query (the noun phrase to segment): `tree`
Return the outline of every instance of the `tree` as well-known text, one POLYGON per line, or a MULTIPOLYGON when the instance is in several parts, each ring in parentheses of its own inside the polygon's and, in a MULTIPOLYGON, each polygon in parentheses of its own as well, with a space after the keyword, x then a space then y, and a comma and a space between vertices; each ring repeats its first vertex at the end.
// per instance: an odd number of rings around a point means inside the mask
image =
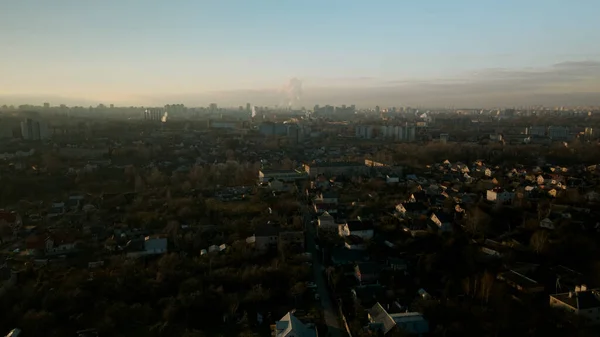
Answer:
POLYGON ((294 298, 296 302, 296 305, 298 305, 298 299, 302 297, 306 291, 306 286, 304 282, 298 282, 291 288, 290 292, 291 294, 294 298))
POLYGON ((4 243, 5 239, 9 238, 13 233, 12 229, 9 224, 5 221, 4 220, 0 220, 0 243, 4 243))
POLYGON ((534 251, 538 254, 539 254, 545 251, 549 238, 549 237, 548 233, 544 230, 537 230, 532 236, 530 240, 530 245, 534 251))
POLYGON ((475 207, 469 212, 466 222, 466 230, 473 235, 477 235, 485 232, 487 228, 491 221, 490 216, 483 211, 477 206, 473 206, 475 207))
POLYGON ((495 279, 494 275, 487 271, 481 276, 480 285, 480 297, 486 304, 489 300, 489 296, 493 286, 495 279))

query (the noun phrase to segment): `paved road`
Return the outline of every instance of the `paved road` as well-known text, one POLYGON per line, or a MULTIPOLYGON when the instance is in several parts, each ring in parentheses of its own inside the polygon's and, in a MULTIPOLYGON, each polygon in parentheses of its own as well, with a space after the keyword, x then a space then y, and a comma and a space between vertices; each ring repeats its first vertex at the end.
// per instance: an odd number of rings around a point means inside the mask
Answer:
POLYGON ((306 208, 304 215, 305 226, 307 235, 307 247, 313 258, 312 267, 313 267, 314 279, 324 312, 324 318, 328 328, 328 336, 335 337, 344 337, 346 334, 338 314, 337 306, 332 303, 331 297, 328 289, 326 285, 326 281, 324 275, 321 260, 321 252, 316 250, 315 237, 315 225, 310 224, 311 218, 309 211, 306 208))

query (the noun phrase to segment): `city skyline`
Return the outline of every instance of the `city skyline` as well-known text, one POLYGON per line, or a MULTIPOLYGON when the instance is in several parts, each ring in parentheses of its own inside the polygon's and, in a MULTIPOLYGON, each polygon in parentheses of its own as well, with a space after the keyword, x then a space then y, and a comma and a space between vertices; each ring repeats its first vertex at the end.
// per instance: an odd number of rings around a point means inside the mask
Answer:
POLYGON ((201 106, 215 101, 222 105, 284 105, 289 98, 289 85, 294 79, 301 84, 301 96, 293 104, 309 107, 315 104, 355 104, 359 107, 382 105, 441 106, 600 105, 600 46, 589 42, 600 40, 600 24, 592 15, 600 10, 600 4, 593 1, 579 1, 575 7, 564 1, 495 2, 466 0, 451 2, 405 3, 381 0, 376 6, 357 1, 329 2, 306 1, 301 3, 265 1, 260 3, 203 1, 153 2, 130 1, 125 3, 113 1, 89 4, 66 0, 50 3, 30 0, 12 4, 0 14, 0 43, 8 47, 0 56, 0 104, 20 104, 49 101, 54 104, 95 105, 102 102, 123 105, 162 105, 172 103, 201 106))

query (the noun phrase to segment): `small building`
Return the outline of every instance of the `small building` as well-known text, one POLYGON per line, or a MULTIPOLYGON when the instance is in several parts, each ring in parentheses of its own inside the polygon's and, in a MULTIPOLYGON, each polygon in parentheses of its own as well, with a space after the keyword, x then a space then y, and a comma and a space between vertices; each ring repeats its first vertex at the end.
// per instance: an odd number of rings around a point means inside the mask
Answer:
POLYGON ((325 212, 317 218, 317 223, 319 230, 336 230, 337 226, 335 222, 334 217, 329 214, 329 212, 325 212))
POLYGON ((501 188, 495 188, 491 190, 487 190, 486 194, 486 198, 488 201, 504 203, 510 202, 512 201, 514 197, 514 193, 510 192, 507 191, 501 188))
POLYGON ((582 317, 588 320, 589 324, 600 324, 600 292, 596 289, 588 290, 585 285, 576 288, 576 291, 572 292, 550 295, 550 301, 549 303, 551 307, 558 308, 582 317))
POLYGON ((415 312, 396 313, 390 314, 377 302, 368 312, 369 324, 369 329, 381 332, 385 336, 394 329, 400 329, 408 333, 420 336, 429 333, 429 326, 428 322, 421 313, 415 312))
POLYGON ((297 180, 301 180, 307 178, 305 173, 298 172, 294 170, 274 170, 264 169, 258 171, 258 179, 260 183, 266 183, 272 180, 280 180, 284 182, 292 182, 297 180))
POLYGON ((352 235, 357 236, 365 240, 369 240, 373 238, 374 232, 374 224, 370 221, 363 221, 359 219, 357 220, 352 220, 348 221, 344 224, 340 224, 338 227, 338 232, 339 236, 343 237, 352 235))
POLYGON ((157 254, 163 254, 167 252, 167 238, 156 236, 152 237, 150 236, 146 236, 144 242, 144 249, 146 253, 146 254, 150 255, 157 254))
POLYGON ((360 284, 364 284, 377 283, 381 272, 384 268, 379 264, 375 262, 359 262, 354 267, 354 275, 360 284))
POLYGON ((301 322, 292 312, 289 312, 273 325, 271 327, 273 337, 318 337, 318 333, 314 326, 310 326, 301 322))

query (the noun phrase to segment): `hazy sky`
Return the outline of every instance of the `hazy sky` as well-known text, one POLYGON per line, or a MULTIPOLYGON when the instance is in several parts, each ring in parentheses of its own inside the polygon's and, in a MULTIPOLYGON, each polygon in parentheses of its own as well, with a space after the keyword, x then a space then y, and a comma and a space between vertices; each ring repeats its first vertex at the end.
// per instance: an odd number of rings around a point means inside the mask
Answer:
POLYGON ((474 104, 478 105, 554 103, 558 96, 568 104, 600 104, 600 0, 414 0, 175 0, 163 1, 143 0, 0 0, 0 103, 22 103, 26 100, 51 100, 52 104, 82 102, 152 105, 169 103, 204 104, 213 101, 223 104, 241 105, 248 101, 257 104, 280 104, 282 88, 294 77, 303 82, 302 103, 308 106, 315 104, 402 105, 474 104))

